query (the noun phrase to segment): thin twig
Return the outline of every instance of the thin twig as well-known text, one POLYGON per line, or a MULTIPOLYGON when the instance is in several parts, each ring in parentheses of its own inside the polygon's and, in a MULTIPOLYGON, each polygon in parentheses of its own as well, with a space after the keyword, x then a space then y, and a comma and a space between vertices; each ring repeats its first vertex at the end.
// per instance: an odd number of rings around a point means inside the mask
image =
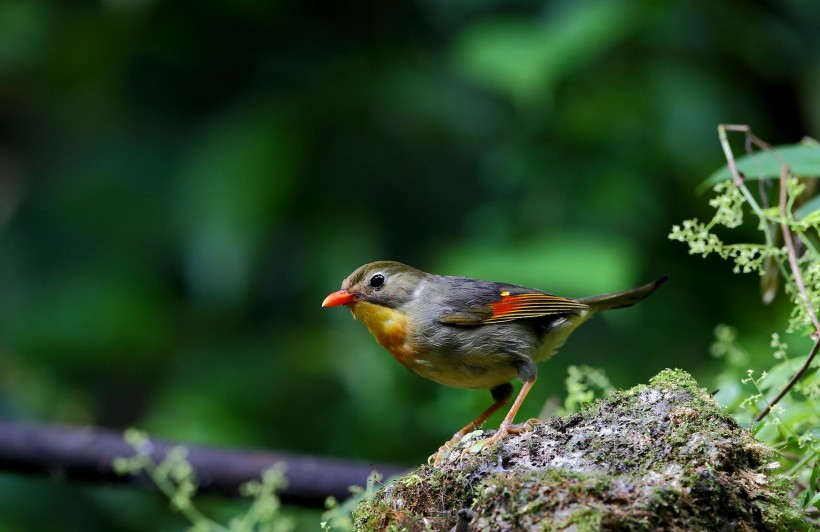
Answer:
POLYGON ((759 205, 745 185, 745 176, 737 167, 733 153, 726 134, 726 131, 741 132, 746 135, 746 146, 748 151, 750 145, 754 144, 767 151, 771 150, 771 146, 755 136, 747 125, 721 124, 718 127, 719 139, 732 177, 733 183, 737 186, 757 217, 761 220, 761 226, 768 246, 773 246, 773 238, 768 224, 764 223, 766 218, 759 205))
POLYGON ((730 172, 733 178, 734 184, 738 186, 742 184, 744 180, 744 176, 738 171, 733 154, 728 142, 726 131, 738 131, 746 133, 748 136, 749 130, 748 126, 728 124, 719 124, 718 129, 719 137, 730 172))
POLYGON ((815 330, 812 336, 816 339, 820 331, 820 324, 809 297, 799 268, 798 261, 792 236, 787 221, 789 214, 787 207, 787 184, 789 173, 789 167, 784 164, 781 168, 780 183, 780 200, 781 220, 780 224, 788 254, 789 263, 794 279, 804 303, 815 330))
POLYGON ((809 367, 820 349, 820 337, 815 342, 806 360, 799 370, 793 375, 789 381, 773 400, 769 402, 765 408, 754 418, 754 422, 760 422, 765 416, 769 414, 771 410, 791 389, 800 379, 809 367))

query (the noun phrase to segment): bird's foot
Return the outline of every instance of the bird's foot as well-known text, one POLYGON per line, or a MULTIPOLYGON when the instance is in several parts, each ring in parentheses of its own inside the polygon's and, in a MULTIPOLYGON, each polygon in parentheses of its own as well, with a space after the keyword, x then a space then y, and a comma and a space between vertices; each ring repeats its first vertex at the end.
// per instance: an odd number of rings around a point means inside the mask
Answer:
MULTIPOLYGON (((503 422, 496 433, 489 438, 477 441, 463 450, 459 459, 463 459, 470 454, 479 454, 485 449, 490 447, 510 434, 518 434, 532 429, 535 424, 539 423, 538 419, 532 418, 524 422, 516 424, 511 424, 503 422)), ((444 457, 452 447, 463 440, 467 435, 478 429, 475 425, 471 424, 454 434, 452 438, 439 447, 437 452, 428 457, 428 464, 438 468, 441 464, 444 457)))
POLYGON ((452 438, 439 447, 437 452, 428 457, 428 465, 432 465, 437 468, 440 467, 442 461, 448 450, 458 443, 468 434, 477 428, 474 424, 470 424, 454 434, 452 438))
POLYGON ((502 423, 496 433, 492 436, 483 440, 480 440, 465 448, 462 452, 460 458, 463 460, 467 455, 474 454, 479 454, 499 441, 505 438, 510 434, 518 434, 532 429, 540 420, 532 418, 524 422, 516 424, 512 424, 505 422, 502 423))
POLYGON ((440 467, 443 458, 447 451, 451 448, 453 444, 448 441, 439 448, 437 452, 429 456, 427 461, 428 465, 431 465, 437 468, 440 467))
POLYGON ((536 418, 532 418, 520 423, 512 425, 508 428, 508 432, 512 434, 517 434, 528 431, 533 430, 534 426, 540 423, 540 420, 536 418))

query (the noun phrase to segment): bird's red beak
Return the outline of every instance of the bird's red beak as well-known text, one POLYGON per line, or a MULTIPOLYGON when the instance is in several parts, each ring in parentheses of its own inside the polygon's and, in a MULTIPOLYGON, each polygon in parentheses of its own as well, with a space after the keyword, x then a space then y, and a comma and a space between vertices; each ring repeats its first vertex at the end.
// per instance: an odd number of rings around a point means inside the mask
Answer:
POLYGON ((354 294, 346 290, 339 290, 339 291, 332 293, 326 297, 322 303, 322 307, 330 307, 335 306, 346 305, 354 301, 354 294))

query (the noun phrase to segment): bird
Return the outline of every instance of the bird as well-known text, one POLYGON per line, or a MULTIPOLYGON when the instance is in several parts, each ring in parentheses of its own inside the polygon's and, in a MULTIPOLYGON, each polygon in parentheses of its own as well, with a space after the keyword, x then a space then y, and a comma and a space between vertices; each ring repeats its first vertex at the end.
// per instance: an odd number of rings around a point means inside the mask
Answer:
POLYGON ((330 293, 322 303, 322 307, 347 306, 355 319, 361 321, 376 340, 400 363, 413 373, 443 385, 458 388, 489 389, 494 402, 470 423, 458 431, 429 458, 428 462, 439 468, 448 451, 468 434, 478 429, 491 415, 510 401, 514 391, 511 381, 521 379, 522 387, 496 432, 490 437, 466 448, 464 453, 478 453, 510 435, 532 427, 538 420, 515 424, 514 418, 536 381, 538 370, 537 363, 550 358, 567 340, 570 334, 596 312, 630 306, 649 296, 666 280, 665 276, 635 289, 578 299, 568 298, 514 284, 484 281, 472 278, 431 274, 396 261, 378 261, 362 265, 343 280, 340 290, 330 293))

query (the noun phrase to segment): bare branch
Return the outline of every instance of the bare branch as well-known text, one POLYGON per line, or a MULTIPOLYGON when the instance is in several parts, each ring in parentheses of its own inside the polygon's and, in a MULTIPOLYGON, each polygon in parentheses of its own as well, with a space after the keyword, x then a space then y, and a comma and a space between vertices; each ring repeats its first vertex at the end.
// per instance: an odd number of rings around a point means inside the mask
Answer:
MULTIPOLYGON (((322 506, 329 495, 341 500, 350 496, 349 487, 353 485, 364 486, 368 475, 375 469, 387 477, 407 471, 408 467, 251 450, 221 449, 151 439, 151 457, 160 462, 174 446, 183 445, 188 451, 188 460, 196 471, 201 492, 231 497, 238 496, 238 489, 243 483, 260 478, 262 472, 278 463, 284 464, 288 486, 279 494, 284 502, 308 506, 322 506)), ((118 457, 129 457, 135 454, 134 449, 124 442, 121 432, 91 427, 75 427, 41 424, 29 424, 0 421, 0 470, 32 474, 43 474, 62 479, 133 484, 153 489, 153 484, 144 476, 117 475, 112 468, 113 460, 118 457)))

